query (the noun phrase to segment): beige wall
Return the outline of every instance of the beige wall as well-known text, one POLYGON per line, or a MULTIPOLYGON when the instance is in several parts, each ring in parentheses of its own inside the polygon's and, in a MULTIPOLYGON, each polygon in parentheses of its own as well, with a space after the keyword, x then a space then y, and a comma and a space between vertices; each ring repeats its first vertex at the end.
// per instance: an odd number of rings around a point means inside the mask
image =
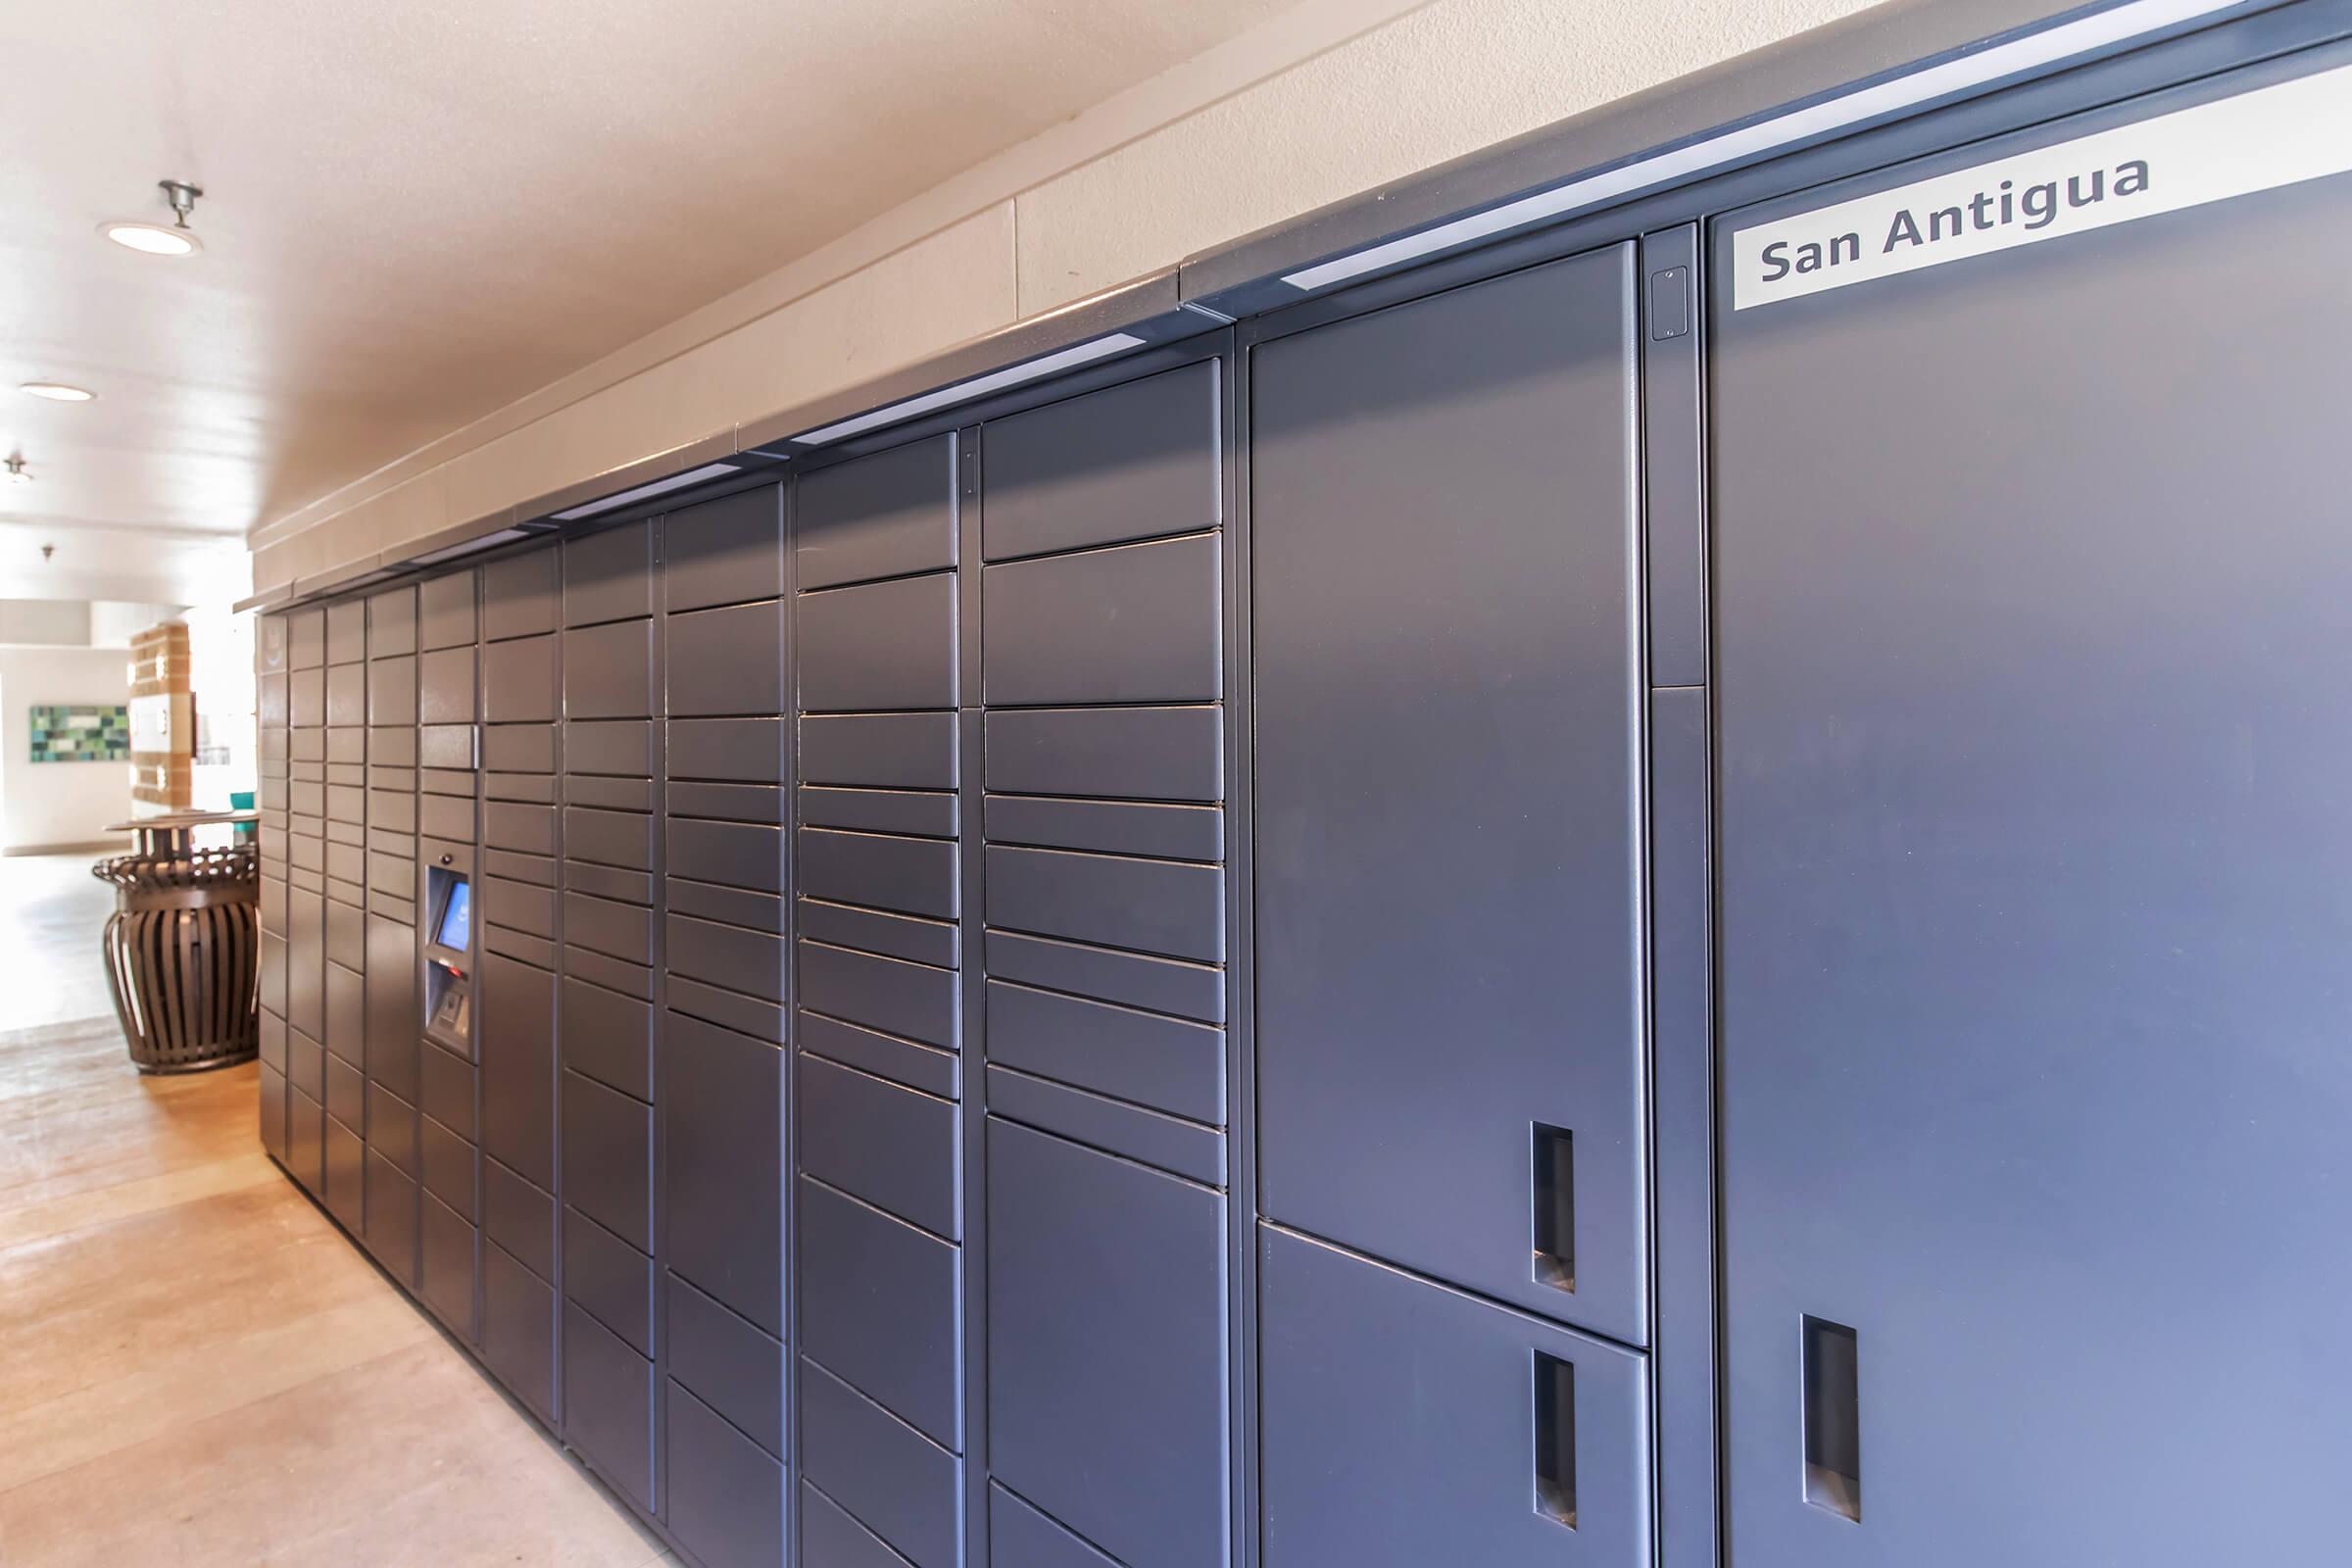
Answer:
POLYGON ((1307 0, 1289 14, 935 188, 810 256, 300 512, 254 530, 256 588, 274 587, 857 382, 1285 219, 1866 8, 1866 0, 1307 0))
POLYGON ((120 705, 128 702, 127 657, 122 650, 82 648, 0 648, 0 853, 24 853, 47 847, 70 847, 112 842, 129 849, 128 839, 105 834, 104 827, 131 815, 130 769, 124 761, 54 762, 34 763, 29 760, 29 710, 36 705, 120 705))
POLYGON ((0 599, 0 644, 86 648, 92 644, 92 608, 88 601, 65 600, 0 599))

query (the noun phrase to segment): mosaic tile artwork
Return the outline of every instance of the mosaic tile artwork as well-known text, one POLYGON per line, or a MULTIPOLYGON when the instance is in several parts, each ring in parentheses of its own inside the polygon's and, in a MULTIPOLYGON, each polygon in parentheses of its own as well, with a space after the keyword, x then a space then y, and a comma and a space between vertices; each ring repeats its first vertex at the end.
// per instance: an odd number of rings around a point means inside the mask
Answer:
POLYGON ((33 762, 128 761, 132 751, 127 705, 112 706, 33 706, 29 713, 29 760, 33 762))

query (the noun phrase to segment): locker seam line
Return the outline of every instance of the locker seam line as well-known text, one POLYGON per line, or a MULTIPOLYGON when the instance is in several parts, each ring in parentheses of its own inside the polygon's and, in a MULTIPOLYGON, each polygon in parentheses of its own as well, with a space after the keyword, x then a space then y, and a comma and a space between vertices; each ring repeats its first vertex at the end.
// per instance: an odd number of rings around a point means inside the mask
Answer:
POLYGON ((1039 1504, 1019 1490, 992 1476, 988 1479, 990 1485, 1003 1491, 1022 1504, 1105 1559, 1116 1568, 1123 1568, 1122 1560, 1090 1536, 1070 1525, 1059 1516, 1039 1504))
POLYGON ((1062 943, 1099 952, 1185 964, 1224 972, 1230 967, 1226 956, 1209 958, 1187 955, 1087 942, 1013 926, 986 923, 983 928, 985 933, 1062 943))
POLYGON ((1223 1032, 1227 1025, 1089 993, 1071 991, 1028 981, 991 976, 987 983, 1054 997, 1083 1002, 1109 1008, 1137 1013, 1154 1019, 1190 1025, 1197 1028, 1223 1032))
POLYGON ((1534 1307, 1491 1295, 1486 1291, 1435 1276, 1400 1262, 1280 1220, 1261 1216, 1259 1224, 1264 1228, 1310 1245, 1319 1246, 1373 1266, 1383 1268, 1419 1283, 1550 1328, 1571 1333, 1648 1361, 1650 1349, 1599 1330, 1548 1315, 1534 1307))
POLYGON ((820 1061, 831 1067, 852 1073, 861 1078, 908 1093, 917 1094, 939 1104, 952 1107, 958 1102, 956 1099, 940 1095, 935 1092, 900 1083, 857 1064, 843 1061, 812 1053, 803 1053, 811 1060, 820 1061))
POLYGON ((873 1541, 906 1568, 913 1568, 912 1559, 908 1558, 870 1526, 855 1511, 814 1481, 803 1474, 797 1477, 799 1484, 807 1487, 824 1499, 863 1534, 873 1541))
MULTIPOLYGON (((1002 1072, 1016 1079, 1100 1102, 1112 1106, 1175 1123, 1178 1129, 1201 1132, 1223 1138, 1229 1131, 1227 1124, 1206 1122, 1158 1106, 1049 1076, 1031 1069, 992 1060, 987 1064, 989 1072, 1002 1072)), ((1053 1133, 1068 1142, 1086 1144, 1086 1140, 1038 1125, 1034 1130, 1053 1133)), ((1021 1116, 993 1110, 989 1112, 1019 1123, 1024 1120, 1021 1116)), ((1147 1156, 1122 1155, 1142 1163, 1151 1163, 1147 1156)), ((1224 1183, 1201 1183, 1222 1189, 1224 1183)))
POLYGON ((954 1058, 956 1054, 954 1048, 921 1041, 830 1013, 818 1008, 802 1005, 797 1009, 808 1015, 860 1030, 897 1043, 954 1058))
MULTIPOLYGON (((1023 1130, 1123 1164, 1181 1183, 1197 1192, 1222 1199, 1231 1191, 1230 1182, 1211 1182, 1099 1144, 1086 1141, 992 1107, 984 1112, 987 1119, 1023 1130)), ((1212 1130, 1222 1139, 1223 1130, 1212 1130)))

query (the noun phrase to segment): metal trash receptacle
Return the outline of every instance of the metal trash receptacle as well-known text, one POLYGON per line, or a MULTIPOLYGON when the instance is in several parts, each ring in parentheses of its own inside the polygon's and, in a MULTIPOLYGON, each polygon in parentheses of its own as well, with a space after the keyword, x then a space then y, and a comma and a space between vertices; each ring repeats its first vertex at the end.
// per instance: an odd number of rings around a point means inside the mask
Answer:
POLYGON ((249 843, 195 849, 188 840, 192 827, 236 820, 251 813, 186 813, 122 824, 140 835, 139 852, 99 861, 91 873, 116 888, 117 908, 104 929, 103 956, 111 991, 132 1062, 142 1073, 169 1074, 224 1066, 252 1058, 258 1052, 259 871, 257 850, 249 843))

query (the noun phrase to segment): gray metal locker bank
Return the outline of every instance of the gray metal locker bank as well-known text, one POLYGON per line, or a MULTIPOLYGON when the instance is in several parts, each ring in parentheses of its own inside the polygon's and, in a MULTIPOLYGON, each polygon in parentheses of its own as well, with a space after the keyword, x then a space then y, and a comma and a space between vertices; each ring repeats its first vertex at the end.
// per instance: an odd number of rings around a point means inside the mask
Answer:
POLYGON ((1891 8, 1219 250, 896 374, 301 584, 262 605, 263 1144, 302 1188, 689 1563, 814 1568, 1757 1568, 2337 1560, 2330 1479, 2352 1455, 2345 1337, 2352 849, 2332 671, 2352 645, 2352 550, 2333 457, 2352 391, 2352 2, 2105 4, 2044 20, 2003 0, 1891 8))

